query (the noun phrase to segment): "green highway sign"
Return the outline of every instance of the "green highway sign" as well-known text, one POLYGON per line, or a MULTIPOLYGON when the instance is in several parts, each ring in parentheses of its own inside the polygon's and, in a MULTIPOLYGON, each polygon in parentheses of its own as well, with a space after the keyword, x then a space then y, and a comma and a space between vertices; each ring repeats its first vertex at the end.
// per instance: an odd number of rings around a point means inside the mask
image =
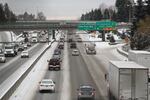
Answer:
POLYGON ((96 29, 96 24, 94 23, 90 23, 86 22, 88 23, 83 22, 85 23, 81 23, 78 25, 78 29, 81 30, 92 30, 96 29))
POLYGON ((117 22, 112 21, 108 20, 103 21, 91 22, 83 22, 79 23, 78 28, 80 30, 103 30, 109 28, 113 29, 114 28, 117 26, 117 22))

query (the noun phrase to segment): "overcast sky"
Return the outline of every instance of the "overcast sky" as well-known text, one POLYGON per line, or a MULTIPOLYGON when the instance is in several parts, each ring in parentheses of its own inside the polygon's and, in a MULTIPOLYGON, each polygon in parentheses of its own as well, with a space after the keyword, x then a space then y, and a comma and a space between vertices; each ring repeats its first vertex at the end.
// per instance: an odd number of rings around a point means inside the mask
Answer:
POLYGON ((37 12, 42 11, 48 19, 76 19, 80 17, 82 13, 84 13, 90 11, 92 9, 97 8, 102 4, 106 4, 104 5, 110 6, 115 4, 115 0, 0 0, 1 1, 4 3, 6 3, 7 2, 10 8, 17 14, 18 14, 22 13, 26 11, 30 13, 36 14, 37 12))

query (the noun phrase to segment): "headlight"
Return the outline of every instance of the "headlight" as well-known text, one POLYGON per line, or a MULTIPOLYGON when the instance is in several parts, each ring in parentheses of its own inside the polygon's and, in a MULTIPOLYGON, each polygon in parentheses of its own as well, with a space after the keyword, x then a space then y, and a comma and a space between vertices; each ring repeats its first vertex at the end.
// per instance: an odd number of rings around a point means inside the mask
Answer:
POLYGON ((11 53, 14 53, 14 51, 11 51, 11 53))

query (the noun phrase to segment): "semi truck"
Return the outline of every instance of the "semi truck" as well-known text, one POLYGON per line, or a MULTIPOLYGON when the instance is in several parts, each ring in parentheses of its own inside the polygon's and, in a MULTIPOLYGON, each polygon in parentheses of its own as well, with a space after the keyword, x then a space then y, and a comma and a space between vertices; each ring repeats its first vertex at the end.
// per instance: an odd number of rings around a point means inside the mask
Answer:
POLYGON ((128 61, 110 61, 109 71, 108 80, 108 88, 109 100, 148 100, 148 68, 145 67, 138 64, 134 62, 128 61))

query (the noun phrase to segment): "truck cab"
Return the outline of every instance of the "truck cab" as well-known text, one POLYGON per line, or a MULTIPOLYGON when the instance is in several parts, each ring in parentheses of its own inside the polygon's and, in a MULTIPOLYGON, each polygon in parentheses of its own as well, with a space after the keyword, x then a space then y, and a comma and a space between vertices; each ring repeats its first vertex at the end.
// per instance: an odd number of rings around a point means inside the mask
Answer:
POLYGON ((14 46, 16 45, 10 44, 6 45, 4 47, 4 52, 5 56, 16 56, 17 54, 17 48, 14 46))

